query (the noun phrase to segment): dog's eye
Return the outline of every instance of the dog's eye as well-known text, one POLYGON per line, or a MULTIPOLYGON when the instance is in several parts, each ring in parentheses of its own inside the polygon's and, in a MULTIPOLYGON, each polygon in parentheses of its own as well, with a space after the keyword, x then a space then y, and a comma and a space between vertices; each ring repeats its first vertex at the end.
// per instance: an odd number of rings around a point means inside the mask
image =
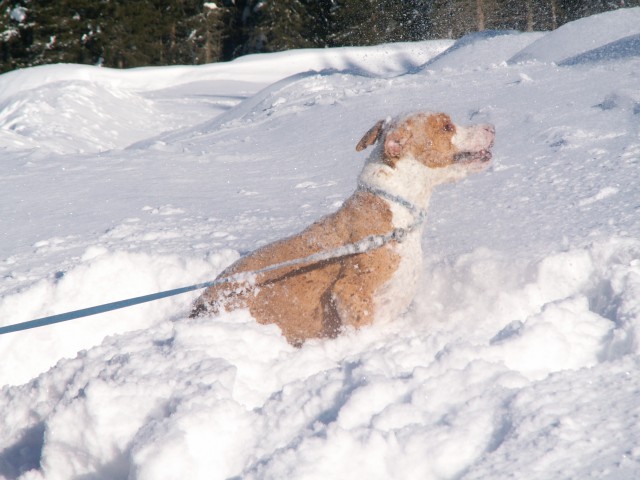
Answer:
POLYGON ((451 123, 446 123, 443 127, 443 131, 448 132, 453 132, 455 129, 454 125, 451 123))

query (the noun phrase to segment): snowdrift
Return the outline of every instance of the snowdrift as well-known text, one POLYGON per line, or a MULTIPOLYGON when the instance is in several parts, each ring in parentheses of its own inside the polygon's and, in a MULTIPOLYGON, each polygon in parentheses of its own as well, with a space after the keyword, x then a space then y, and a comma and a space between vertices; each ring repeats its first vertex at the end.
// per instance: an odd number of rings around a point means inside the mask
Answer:
POLYGON ((424 237, 425 269, 412 309, 400 318, 294 350, 273 326, 260 326, 244 311, 212 318, 186 319, 194 293, 74 322, 0 337, 0 479, 312 479, 319 478, 428 479, 634 479, 640 477, 640 206, 637 190, 640 174, 640 9, 626 9, 577 21, 550 33, 485 32, 453 42, 430 42, 252 56, 228 64, 119 71, 72 65, 43 66, 0 76, 1 221, 0 250, 0 324, 7 324, 209 280, 243 253, 295 231, 336 208, 353 191, 364 157, 354 151, 355 143, 376 120, 410 109, 443 110, 459 122, 493 122, 498 129, 492 170, 435 192, 424 237))

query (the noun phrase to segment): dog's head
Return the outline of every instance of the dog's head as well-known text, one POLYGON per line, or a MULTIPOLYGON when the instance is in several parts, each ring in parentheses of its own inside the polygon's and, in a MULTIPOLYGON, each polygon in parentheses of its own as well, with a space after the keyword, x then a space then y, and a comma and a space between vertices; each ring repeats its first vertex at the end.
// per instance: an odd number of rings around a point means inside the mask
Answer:
POLYGON ((413 159, 432 169, 450 168, 465 174, 470 172, 483 170, 489 163, 492 157, 490 150, 493 145, 495 134, 494 126, 487 124, 481 124, 464 127, 454 124, 448 115, 441 113, 415 113, 397 119, 379 121, 368 131, 356 146, 356 150, 360 151, 377 142, 381 143, 381 156, 383 162, 393 168, 404 159, 413 159))

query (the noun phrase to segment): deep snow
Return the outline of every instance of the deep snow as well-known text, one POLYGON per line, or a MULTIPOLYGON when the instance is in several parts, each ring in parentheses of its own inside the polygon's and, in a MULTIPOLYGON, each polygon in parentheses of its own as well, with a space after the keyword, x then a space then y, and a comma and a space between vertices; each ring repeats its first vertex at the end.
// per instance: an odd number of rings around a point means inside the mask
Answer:
POLYGON ((41 67, 0 75, 0 192, 0 324, 7 324, 208 280, 244 252, 295 231, 337 207, 352 192, 365 155, 354 152, 356 141, 377 119, 414 109, 444 110, 459 122, 492 122, 498 133, 493 169, 435 193, 424 238, 425 270, 413 307, 403 317, 294 350, 272 326, 260 326, 244 311, 213 318, 186 319, 194 293, 95 317, 0 337, 0 479, 338 478, 467 479, 634 479, 640 477, 640 184, 640 9, 628 9, 576 21, 550 33, 487 32, 457 42, 430 42, 252 56, 226 64, 119 71, 71 65, 41 67))

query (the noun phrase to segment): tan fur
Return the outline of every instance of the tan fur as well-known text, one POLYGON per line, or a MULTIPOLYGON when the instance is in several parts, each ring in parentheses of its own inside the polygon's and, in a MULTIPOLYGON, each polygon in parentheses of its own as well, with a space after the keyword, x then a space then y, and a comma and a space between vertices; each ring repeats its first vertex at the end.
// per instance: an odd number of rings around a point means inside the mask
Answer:
POLYGON ((385 154, 393 160, 409 154, 430 168, 438 168, 445 167, 453 163, 456 151, 451 143, 451 139, 455 133, 455 126, 448 115, 440 113, 431 115, 420 114, 409 117, 397 126, 385 137, 385 154))
POLYGON ((366 133, 358 143, 356 146, 356 151, 361 151, 369 146, 374 144, 377 140, 382 132, 383 127, 385 122, 382 120, 380 120, 368 131, 366 133))

